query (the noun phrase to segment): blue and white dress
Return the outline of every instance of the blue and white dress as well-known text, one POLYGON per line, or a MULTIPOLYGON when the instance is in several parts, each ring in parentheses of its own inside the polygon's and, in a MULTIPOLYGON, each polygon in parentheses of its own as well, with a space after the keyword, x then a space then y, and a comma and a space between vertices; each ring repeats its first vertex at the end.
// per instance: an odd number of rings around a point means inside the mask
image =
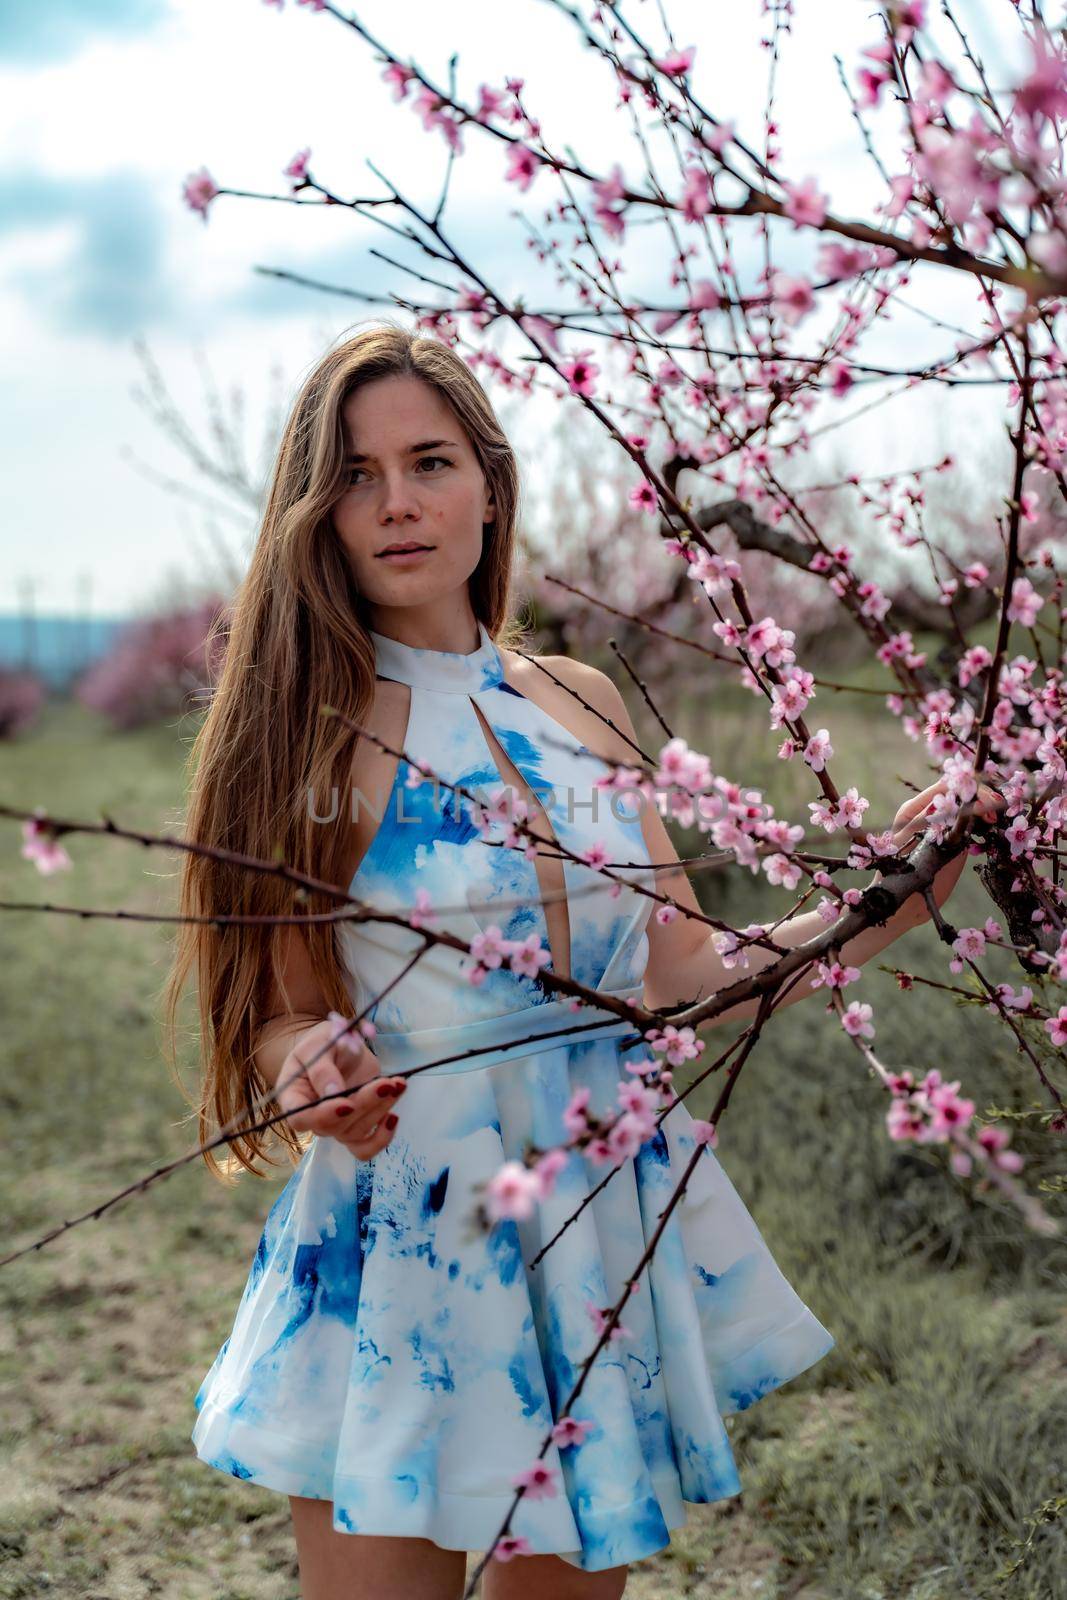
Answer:
MULTIPOLYGON (((390 1146, 363 1162, 333 1140, 314 1138, 269 1213, 231 1331, 199 1389, 193 1440, 203 1462, 282 1493, 331 1500, 336 1531, 426 1538, 447 1549, 488 1550, 513 1502, 515 1476, 533 1464, 597 1338, 587 1306, 616 1303, 695 1147, 685 1103, 671 1107, 657 1134, 621 1165, 535 1267, 528 1264, 610 1169, 575 1151, 530 1219, 498 1221, 489 1234, 473 1225, 475 1190, 532 1141, 543 1149, 569 1140, 562 1114, 576 1088, 589 1087, 591 1112, 613 1116, 627 1063, 649 1055, 618 1016, 547 995, 534 981, 502 967, 472 986, 459 953, 435 945, 374 1008, 375 1050, 387 1075, 436 1062, 410 1079, 390 1146)), ((521 1499, 510 1526, 538 1554, 554 1553, 590 1572, 632 1562, 662 1549, 686 1518, 684 1506, 738 1495, 741 1486, 724 1421, 824 1357, 835 1341, 786 1280, 715 1154, 707 1145, 621 1318, 630 1335, 605 1345, 569 1414, 593 1425, 580 1444, 549 1447, 543 1462, 557 1471, 559 1494, 521 1499)), ((417 650, 375 634, 378 675, 411 686, 405 751, 449 782, 490 796, 504 785, 477 711, 542 804, 559 840, 578 856, 600 839, 613 861, 635 863, 616 898, 587 866, 565 862, 573 977, 597 991, 640 998, 652 901, 629 884, 653 881, 637 816, 592 786, 604 769, 572 735, 505 681, 500 654, 484 629, 472 656, 417 650)), ((444 786, 410 784, 402 761, 378 832, 352 883, 352 893, 382 909, 408 909, 426 888, 442 927, 467 940, 495 923, 508 939, 548 938, 534 864, 519 850, 490 846, 444 786)), ((354 1010, 385 990, 417 946, 409 929, 367 923, 342 932, 354 1010)))

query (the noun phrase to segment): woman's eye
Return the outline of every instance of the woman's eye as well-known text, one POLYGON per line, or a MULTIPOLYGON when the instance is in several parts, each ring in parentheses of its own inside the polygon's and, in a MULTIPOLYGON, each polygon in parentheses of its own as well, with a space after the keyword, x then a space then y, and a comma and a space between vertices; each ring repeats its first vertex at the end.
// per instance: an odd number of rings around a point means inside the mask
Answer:
MULTIPOLYGON (((436 456, 427 456, 425 457, 420 457, 416 465, 420 465, 425 462, 436 462, 450 467, 453 463, 447 458, 436 456)), ((354 475, 365 470, 359 467, 351 467, 349 470, 349 483, 354 482, 354 475)))

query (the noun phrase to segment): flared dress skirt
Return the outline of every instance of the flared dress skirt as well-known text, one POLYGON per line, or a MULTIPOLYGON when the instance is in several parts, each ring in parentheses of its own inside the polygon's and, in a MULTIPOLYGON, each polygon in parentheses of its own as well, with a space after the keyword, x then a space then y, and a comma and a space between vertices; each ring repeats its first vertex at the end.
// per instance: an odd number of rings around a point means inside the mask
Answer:
MULTIPOLYGON (((550 1193, 525 1216, 479 1225, 477 1199, 504 1162, 570 1141, 563 1113, 576 1090, 587 1089, 592 1114, 617 1114, 619 1085, 650 1053, 631 1026, 606 1009, 574 1007, 503 969, 475 990, 449 952, 438 949, 375 1009, 375 1048, 386 1074, 438 1064, 410 1075, 392 1143, 365 1162, 331 1139, 314 1137, 268 1214, 231 1330, 197 1391, 193 1441, 198 1458, 223 1472, 283 1493, 331 1501, 333 1525, 340 1532, 426 1538, 447 1549, 489 1551, 514 1505, 516 1478, 542 1458, 555 1492, 522 1495, 508 1525, 537 1554, 554 1554, 589 1572, 630 1563, 664 1548, 691 1504, 733 1497, 742 1488, 724 1419, 760 1400, 826 1355, 835 1340, 785 1278, 714 1150, 705 1145, 620 1316, 625 1333, 602 1347, 576 1399, 569 1399, 598 1336, 591 1309, 613 1307, 644 1254, 696 1147, 687 1105, 673 1104, 654 1135, 617 1167, 571 1149, 550 1193), (541 1447, 563 1415, 589 1425, 579 1443, 541 1447)), ((566 735, 545 713, 506 688, 485 632, 478 657, 447 657, 376 640, 380 674, 412 684, 408 734, 418 754, 468 782, 494 775, 479 727, 466 730, 481 746, 432 737, 444 719, 440 694, 479 707, 527 781, 544 781, 537 755, 566 735)), ((415 872, 439 905, 469 900, 471 915, 449 923, 466 937, 491 923, 520 938, 538 924, 484 908, 538 893, 522 853, 483 849, 432 814, 424 795, 407 830, 386 818, 354 885, 373 904, 412 904, 415 872)), ((576 896, 571 902, 572 964, 581 981, 612 995, 640 997, 649 901, 628 888, 618 897, 576 896)), ((360 924, 347 933, 355 1006, 380 993, 415 946, 403 929, 360 924)), ((546 806, 559 834, 572 848, 595 823, 546 806)), ((616 828, 613 849, 637 852, 633 828, 611 818, 596 825, 598 838, 616 828)))

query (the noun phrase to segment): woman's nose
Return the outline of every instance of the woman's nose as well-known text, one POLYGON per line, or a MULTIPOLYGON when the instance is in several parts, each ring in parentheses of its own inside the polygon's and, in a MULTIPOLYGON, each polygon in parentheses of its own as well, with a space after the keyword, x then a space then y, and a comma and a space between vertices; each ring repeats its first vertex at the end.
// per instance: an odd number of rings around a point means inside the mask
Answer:
POLYGON ((402 476, 396 480, 385 480, 381 496, 380 513, 384 519, 388 520, 419 513, 418 498, 411 485, 402 476))

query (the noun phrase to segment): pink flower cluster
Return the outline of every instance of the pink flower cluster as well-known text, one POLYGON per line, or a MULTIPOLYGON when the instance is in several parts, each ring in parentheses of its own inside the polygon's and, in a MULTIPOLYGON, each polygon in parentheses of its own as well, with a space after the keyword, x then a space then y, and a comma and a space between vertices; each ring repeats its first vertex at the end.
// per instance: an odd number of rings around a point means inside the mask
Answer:
MULTIPOLYGON (((930 1069, 917 1086, 911 1071, 891 1075, 888 1082, 893 1098, 887 1116, 888 1133, 893 1140, 921 1143, 942 1143, 953 1140, 959 1142, 968 1132, 975 1109, 974 1102, 959 1095, 960 1081, 945 1082, 938 1069, 930 1069)), ((990 1125, 977 1130, 973 1141, 991 1165, 1010 1173, 1019 1172, 1024 1162, 1017 1152, 1007 1149, 1011 1135, 1001 1127, 990 1125)), ((971 1170, 971 1157, 966 1149, 957 1149, 952 1156, 953 1170, 963 1177, 971 1170)))
POLYGON ((550 952, 543 946, 539 935, 535 933, 520 941, 506 939, 497 925, 492 924, 483 932, 475 935, 471 942, 472 963, 466 970, 466 978, 474 987, 483 984, 490 971, 496 970, 505 964, 518 975, 535 979, 552 958, 550 952))
POLYGON ((60 845, 53 829, 35 817, 24 822, 22 829, 23 843, 20 855, 33 862, 41 874, 48 875, 57 870, 70 868, 72 863, 67 851, 60 845))

